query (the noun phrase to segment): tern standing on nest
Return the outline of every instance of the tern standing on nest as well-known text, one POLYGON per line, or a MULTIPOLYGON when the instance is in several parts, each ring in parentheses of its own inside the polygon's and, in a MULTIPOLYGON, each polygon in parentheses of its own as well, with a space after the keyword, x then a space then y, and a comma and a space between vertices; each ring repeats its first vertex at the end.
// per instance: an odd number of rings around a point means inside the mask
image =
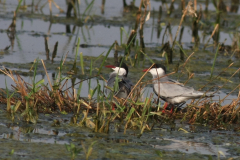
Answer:
POLYGON ((120 98, 126 99, 130 92, 131 92, 131 88, 133 85, 133 83, 127 77, 128 73, 128 69, 127 65, 123 62, 122 63, 118 63, 116 66, 112 65, 109 65, 105 66, 105 67, 114 69, 113 70, 113 72, 111 72, 109 78, 107 82, 107 88, 106 90, 105 88, 105 93, 107 96, 112 92, 113 92, 115 97, 120 98), (115 84, 117 78, 118 80, 118 86, 116 89, 115 84), (110 89, 108 89, 109 88, 115 89, 113 91, 110 89))
MULTIPOLYGON (((194 90, 192 87, 188 87, 181 84, 177 81, 171 79, 166 76, 166 67, 160 64, 154 64, 150 69, 148 72, 152 73, 153 79, 153 92, 163 100, 171 105, 171 112, 173 111, 174 107, 180 107, 184 104, 185 104, 187 100, 192 99, 197 99, 203 97, 214 97, 213 93, 206 93, 199 91, 194 90)), ((164 109, 166 109, 168 105, 165 105, 164 109)), ((143 71, 145 72, 149 69, 145 69, 143 71)))

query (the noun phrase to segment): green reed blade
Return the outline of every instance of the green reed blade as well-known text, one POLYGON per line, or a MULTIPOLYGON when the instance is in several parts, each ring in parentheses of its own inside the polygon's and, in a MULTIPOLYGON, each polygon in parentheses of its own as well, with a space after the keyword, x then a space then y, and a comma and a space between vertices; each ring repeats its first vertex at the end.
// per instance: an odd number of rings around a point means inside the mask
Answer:
POLYGON ((17 7, 15 11, 17 13, 20 6, 22 2, 22 0, 20 0, 17 7))
POLYGON ((85 14, 90 8, 93 4, 95 0, 92 0, 90 4, 89 3, 87 7, 82 15, 82 21, 83 21, 85 14))
POLYGON ((79 100, 82 86, 83 83, 81 82, 79 85, 77 93, 77 102, 79 100))
POLYGON ((84 68, 83 57, 83 53, 81 51, 80 56, 80 63, 83 76, 84 74, 84 68))
POLYGON ((7 82, 5 78, 5 84, 6 88, 7 98, 9 97, 9 91, 7 86, 7 82))
POLYGON ((154 62, 153 61, 148 55, 141 51, 141 53, 143 53, 153 64, 154 62))
POLYGON ((76 51, 75 57, 75 61, 77 58, 78 52, 80 44, 80 36, 78 39, 76 51))
POLYGON ((123 27, 119 28, 124 32, 127 38, 128 38, 128 35, 126 31, 123 27))
POLYGON ((211 70, 210 80, 211 79, 212 79, 213 72, 216 60, 217 57, 220 44, 219 43, 215 54, 215 55, 213 63, 211 70))
POLYGON ((123 31, 120 27, 120 45, 122 45, 122 37, 123 31))
POLYGON ((129 113, 128 113, 126 118, 124 119, 127 121, 128 121, 130 117, 131 117, 135 110, 136 109, 132 107, 129 113))
POLYGON ((101 71, 103 66, 104 65, 107 58, 109 54, 113 47, 114 47, 115 43, 113 43, 109 49, 101 64, 99 68, 98 74, 100 74, 101 71))
POLYGON ((80 18, 80 0, 77 0, 76 4, 77 2, 77 12, 78 16, 76 17, 80 18))
POLYGON ((93 63, 93 60, 91 58, 90 67, 90 76, 92 76, 93 63))
POLYGON ((94 61, 94 64, 100 57, 101 59, 102 55, 106 52, 102 52, 94 61))
POLYGON ((188 57, 188 56, 184 50, 177 41, 175 43, 177 44, 186 57, 188 57))
POLYGON ((82 36, 85 43, 86 41, 87 43, 87 39, 85 35, 85 30, 84 32, 83 27, 81 27, 82 36))

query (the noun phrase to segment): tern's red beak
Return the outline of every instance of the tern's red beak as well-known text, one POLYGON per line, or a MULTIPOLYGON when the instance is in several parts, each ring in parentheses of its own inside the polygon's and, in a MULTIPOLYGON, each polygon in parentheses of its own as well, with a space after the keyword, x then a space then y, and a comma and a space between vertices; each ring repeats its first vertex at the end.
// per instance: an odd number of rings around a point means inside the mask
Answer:
POLYGON ((117 67, 112 65, 108 65, 104 67, 111 68, 115 68, 117 67))
POLYGON ((144 69, 143 72, 149 71, 148 70, 148 69, 144 69))

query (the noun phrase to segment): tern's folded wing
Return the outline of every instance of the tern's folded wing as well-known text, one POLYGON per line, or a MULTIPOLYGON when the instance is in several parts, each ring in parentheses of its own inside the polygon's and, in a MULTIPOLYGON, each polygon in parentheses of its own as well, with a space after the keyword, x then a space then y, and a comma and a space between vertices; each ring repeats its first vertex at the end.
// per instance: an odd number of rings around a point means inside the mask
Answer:
POLYGON ((180 85, 172 82, 166 81, 168 82, 160 82, 160 85, 154 84, 154 89, 156 93, 160 93, 160 96, 167 97, 171 97, 184 96, 185 94, 187 95, 191 94, 194 90, 194 89, 190 87, 186 87, 181 84, 180 85))

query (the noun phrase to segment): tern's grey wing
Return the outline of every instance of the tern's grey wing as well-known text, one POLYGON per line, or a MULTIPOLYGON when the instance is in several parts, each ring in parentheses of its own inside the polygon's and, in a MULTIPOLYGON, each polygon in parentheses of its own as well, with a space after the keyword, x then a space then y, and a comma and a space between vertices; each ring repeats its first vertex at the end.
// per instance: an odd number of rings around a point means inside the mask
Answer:
POLYGON ((134 85, 131 81, 131 80, 126 77, 123 77, 122 81, 123 81, 125 86, 130 89, 131 89, 132 85, 133 87, 134 85))
POLYGON ((107 82, 107 86, 112 88, 114 85, 116 76, 118 75, 116 74, 112 74, 114 73, 110 74, 109 78, 107 82))
MULTIPOLYGON (((117 75, 116 73, 111 73, 107 82, 107 87, 112 88, 114 87, 115 79, 117 75)), ((108 96, 111 91, 110 89, 106 88, 105 90, 105 94, 108 96)))
MULTIPOLYGON (((123 76, 119 76, 118 74, 119 83, 118 81, 118 90, 115 92, 114 93, 116 97, 121 98, 126 98, 130 92, 131 91, 131 87, 133 86, 132 82, 127 78, 123 76)), ((115 73, 111 73, 107 83, 107 86, 113 89, 114 89, 114 87, 116 79, 117 74, 115 73)), ((110 95, 108 94, 112 92, 110 89, 105 89, 105 90, 106 95, 110 95)))
POLYGON ((172 97, 183 96, 185 94, 187 95, 192 93, 194 90, 193 88, 189 87, 184 87, 183 85, 179 85, 179 83, 175 83, 170 81, 167 81, 163 82, 157 83, 161 85, 154 84, 154 89, 156 93, 160 93, 160 96, 167 97, 172 97), (160 85, 160 89, 159 87, 160 85))
POLYGON ((115 97, 116 96, 119 98, 125 98, 123 99, 127 98, 127 97, 131 91, 131 89, 133 85, 133 84, 128 78, 124 77, 119 82, 118 86, 119 84, 119 90, 115 93, 115 97))
POLYGON ((170 82, 174 83, 181 86, 185 86, 183 84, 178 81, 168 78, 167 80, 170 82))
POLYGON ((204 95, 205 93, 205 96, 210 97, 214 96, 213 95, 213 92, 209 92, 207 93, 200 91, 194 90, 192 87, 184 86, 185 85, 177 81, 171 79, 167 79, 171 82, 174 82, 175 84, 180 86, 184 88, 182 89, 184 92, 182 95, 182 96, 187 97, 200 97, 204 95))

